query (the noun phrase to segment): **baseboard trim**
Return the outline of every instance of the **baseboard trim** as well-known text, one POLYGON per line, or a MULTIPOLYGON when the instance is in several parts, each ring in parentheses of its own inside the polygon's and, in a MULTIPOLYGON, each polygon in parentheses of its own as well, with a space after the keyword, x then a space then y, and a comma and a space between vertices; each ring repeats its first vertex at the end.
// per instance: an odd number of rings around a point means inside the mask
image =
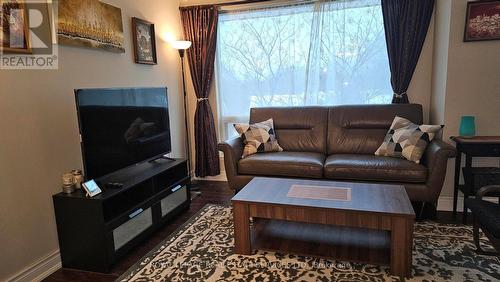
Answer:
MULTIPOLYGON (((449 196, 441 196, 440 198, 439 196, 437 210, 442 211, 453 211, 453 197, 449 196)), ((464 200, 463 196, 459 196, 457 200, 457 211, 459 212, 463 212, 463 204, 464 200)), ((489 201, 496 203, 497 199, 498 198, 489 197, 485 197, 484 200, 489 201)))
POLYGON ((29 282, 33 281, 37 282, 44 279, 62 267, 59 249, 58 249, 41 258, 6 280, 8 282, 29 282))
POLYGON ((226 170, 225 172, 224 161, 224 156, 222 155, 220 156, 219 157, 220 167, 221 169, 220 174, 216 176, 198 177, 194 176, 197 174, 195 174, 194 165, 191 167, 193 168, 191 172, 191 180, 195 180, 212 181, 227 181, 226 170))
MULTIPOLYGON (((193 177, 193 180, 197 180, 212 181, 227 181, 226 171, 221 171, 219 175, 215 176, 209 176, 201 178, 199 177, 193 177)), ((193 170, 191 175, 195 175, 193 170)))
MULTIPOLYGON (((453 209, 453 197, 447 196, 440 196, 438 200, 437 210, 442 211, 452 211, 453 209)), ((462 206, 463 208, 463 197, 459 197, 457 203, 457 210, 461 212, 463 211, 462 206)))

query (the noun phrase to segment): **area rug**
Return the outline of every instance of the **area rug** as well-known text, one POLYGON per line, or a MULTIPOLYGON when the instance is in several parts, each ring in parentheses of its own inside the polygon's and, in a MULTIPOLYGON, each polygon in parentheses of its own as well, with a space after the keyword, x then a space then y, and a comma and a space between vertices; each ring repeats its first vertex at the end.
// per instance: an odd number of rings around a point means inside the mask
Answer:
MULTIPOLYGON (((381 266, 346 262, 279 253, 260 251, 251 256, 234 255, 233 251, 234 245, 233 234, 232 211, 230 207, 208 205, 121 276, 117 281, 401 281, 398 277, 390 276, 388 266, 381 266)), ((498 257, 484 256, 477 255, 474 250, 471 227, 460 225, 447 225, 430 222, 415 223, 412 278, 405 281, 500 281, 500 261, 498 257)), ((483 237, 482 244, 489 245, 487 239, 483 237)))

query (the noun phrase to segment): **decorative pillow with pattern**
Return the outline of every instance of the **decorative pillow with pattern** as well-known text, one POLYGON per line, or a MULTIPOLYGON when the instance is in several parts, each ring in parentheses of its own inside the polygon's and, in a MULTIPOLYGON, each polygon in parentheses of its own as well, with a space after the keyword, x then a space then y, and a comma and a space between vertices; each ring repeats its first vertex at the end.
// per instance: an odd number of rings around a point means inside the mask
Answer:
POLYGON ((403 158, 416 163, 420 163, 420 160, 424 153, 428 144, 433 140, 435 136, 444 126, 442 125, 417 125, 404 118, 396 116, 388 132, 385 137, 385 140, 375 153, 378 156, 383 156, 403 158))
POLYGON ((261 152, 279 152, 283 150, 276 139, 274 129, 273 118, 265 121, 257 123, 251 124, 233 124, 236 130, 242 139, 245 145, 243 152, 242 159, 250 155, 261 152))

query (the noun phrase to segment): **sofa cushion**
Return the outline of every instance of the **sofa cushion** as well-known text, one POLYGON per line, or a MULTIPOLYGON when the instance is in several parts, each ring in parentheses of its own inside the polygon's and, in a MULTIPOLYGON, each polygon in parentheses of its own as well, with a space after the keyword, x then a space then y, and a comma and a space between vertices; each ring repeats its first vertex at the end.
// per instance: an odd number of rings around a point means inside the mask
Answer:
POLYGON ((483 228, 484 228, 496 238, 500 238, 500 205, 486 201, 481 200, 477 199, 466 199, 466 206, 474 213, 474 218, 480 222, 483 228))
POLYGON ((370 155, 352 154, 336 154, 328 157, 325 162, 324 174, 326 178, 335 179, 361 180, 364 181, 382 181, 420 183, 424 183, 427 178, 427 168, 422 165, 402 159, 370 155))
POLYGON ((241 174, 256 175, 279 176, 297 177, 316 178, 321 178, 323 175, 324 154, 309 152, 271 152, 269 153, 255 154, 239 161, 238 166, 238 172, 241 174))
POLYGON ((415 123, 420 124, 423 122, 422 106, 417 104, 390 104, 386 105, 355 105, 335 106, 329 108, 328 123, 327 154, 374 154, 377 149, 384 140, 384 137, 389 129, 396 115, 406 118, 415 123))
POLYGON ((326 145, 327 123, 328 107, 279 107, 277 108, 252 108, 250 111, 250 124, 271 118, 274 120, 274 126, 277 140, 284 151, 326 153, 326 145))

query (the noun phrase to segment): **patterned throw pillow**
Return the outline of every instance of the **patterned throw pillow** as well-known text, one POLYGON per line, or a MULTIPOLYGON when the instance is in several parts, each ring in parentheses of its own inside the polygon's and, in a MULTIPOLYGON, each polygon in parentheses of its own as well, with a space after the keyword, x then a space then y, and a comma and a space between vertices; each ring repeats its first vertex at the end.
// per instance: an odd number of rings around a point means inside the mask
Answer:
POLYGON ((415 163, 420 163, 420 160, 423 155, 428 144, 433 140, 435 136, 444 126, 442 125, 417 125, 404 118, 396 116, 388 132, 385 137, 385 140, 375 153, 378 156, 384 156, 404 158, 415 163))
POLYGON ((276 139, 274 130, 273 119, 270 119, 259 123, 251 124, 234 124, 235 129, 239 134, 243 141, 245 145, 243 152, 242 159, 250 155, 260 152, 278 152, 283 150, 278 143, 276 139))

